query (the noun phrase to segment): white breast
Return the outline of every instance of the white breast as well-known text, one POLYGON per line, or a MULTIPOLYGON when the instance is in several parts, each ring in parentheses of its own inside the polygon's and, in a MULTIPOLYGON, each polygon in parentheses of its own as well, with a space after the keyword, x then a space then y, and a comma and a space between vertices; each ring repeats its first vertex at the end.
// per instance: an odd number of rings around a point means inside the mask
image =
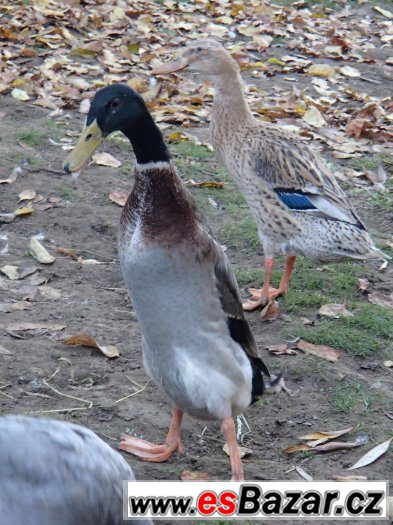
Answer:
POLYGON ((230 337, 225 315, 217 295, 213 264, 210 260, 198 263, 193 253, 193 245, 189 246, 189 251, 166 248, 144 242, 138 224, 129 243, 121 245, 119 251, 122 270, 142 331, 144 340, 143 351, 147 371, 166 392, 173 402, 196 417, 220 419, 241 411, 250 403, 252 371, 249 361, 242 348, 230 337))

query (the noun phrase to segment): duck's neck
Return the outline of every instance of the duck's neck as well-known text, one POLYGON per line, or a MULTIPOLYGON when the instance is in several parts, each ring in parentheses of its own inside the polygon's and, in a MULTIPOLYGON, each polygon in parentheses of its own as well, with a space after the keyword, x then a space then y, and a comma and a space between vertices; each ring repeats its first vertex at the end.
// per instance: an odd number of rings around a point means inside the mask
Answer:
POLYGON ((160 162, 169 163, 170 161, 170 155, 164 141, 161 133, 147 109, 139 120, 137 124, 127 125, 121 131, 127 136, 130 141, 139 166, 160 162))
POLYGON ((216 125, 220 127, 226 122, 232 124, 231 128, 244 125, 248 121, 252 120, 252 114, 244 95, 243 83, 238 70, 234 68, 220 75, 215 77, 213 82, 215 90, 213 109, 213 120, 216 125))

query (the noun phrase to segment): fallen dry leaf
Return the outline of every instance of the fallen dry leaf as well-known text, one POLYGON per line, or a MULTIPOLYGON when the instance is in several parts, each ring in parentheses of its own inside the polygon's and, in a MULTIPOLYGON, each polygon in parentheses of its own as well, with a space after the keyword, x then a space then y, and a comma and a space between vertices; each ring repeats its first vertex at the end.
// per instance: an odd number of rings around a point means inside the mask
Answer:
POLYGON ((111 154, 104 152, 100 152, 93 155, 92 159, 96 164, 111 167, 117 168, 121 166, 122 165, 121 161, 118 160, 114 158, 111 154))
POLYGON ((114 191, 109 194, 109 199, 116 204, 122 207, 124 206, 128 198, 128 194, 121 192, 114 191))
POLYGON ((383 362, 383 365, 389 368, 392 368, 393 366, 393 360, 387 360, 383 362))
POLYGON ((11 352, 7 349, 1 345, 0 346, 0 355, 12 355, 12 352, 11 352))
POLYGON ((314 106, 311 106, 304 114, 302 118, 308 124, 314 127, 319 128, 326 126, 326 122, 319 110, 314 106))
POLYGON ((181 473, 180 477, 182 481, 208 481, 210 478, 209 474, 201 471, 193 471, 185 470, 181 473))
POLYGON ((332 304, 327 304, 320 307, 319 312, 318 310, 319 315, 334 318, 349 317, 353 317, 353 314, 347 310, 343 304, 338 304, 330 303, 332 304))
POLYGON ((16 280, 20 278, 19 270, 19 266, 10 265, 6 265, 2 267, 1 266, 0 270, 3 274, 7 276, 9 280, 16 280))
POLYGON ((30 98, 27 92, 23 90, 18 88, 14 88, 11 92, 11 96, 16 99, 20 101, 26 101, 30 99, 30 98))
POLYGON ((316 345, 307 342, 303 340, 299 340, 297 343, 296 348, 305 352, 322 358, 332 362, 336 362, 340 356, 340 352, 334 348, 324 345, 316 345))
POLYGON ((67 325, 62 324, 39 322, 33 322, 29 323, 28 322, 24 323, 11 323, 6 325, 6 331, 9 332, 26 331, 39 329, 43 329, 51 331, 60 331, 64 329, 67 325))
POLYGON ((223 188, 226 184, 222 182, 208 181, 195 181, 194 179, 190 179, 184 182, 186 183, 184 184, 189 185, 195 187, 219 188, 223 188))
POLYGON ((354 68, 350 66, 345 66, 340 68, 340 73, 344 75, 345 76, 352 78, 358 78, 361 76, 361 72, 355 68, 354 68))
POLYGON ((349 481, 367 481, 368 478, 366 476, 354 475, 343 476, 339 475, 333 475, 332 478, 333 480, 338 481, 344 481, 342 482, 349 481))
POLYGON ((393 294, 389 295, 384 294, 379 292, 373 292, 367 295, 368 299, 372 304, 374 304, 392 309, 393 309, 393 294))
POLYGON ((373 9, 377 11, 384 16, 390 19, 393 19, 393 13, 381 7, 377 6, 373 6, 373 9))
POLYGON ((17 208, 13 213, 13 217, 15 218, 16 217, 30 215, 32 212, 33 214, 34 208, 30 205, 26 206, 25 206, 17 208))
POLYGON ((313 477, 305 471, 302 467, 298 466, 295 466, 295 469, 302 478, 309 482, 313 481, 313 477))
POLYGON ((388 176, 381 163, 378 167, 376 172, 369 171, 365 171, 365 174, 366 178, 372 182, 374 191, 377 191, 382 193, 386 191, 386 189, 385 184, 388 178, 388 176))
POLYGON ((61 298, 62 296, 62 292, 50 286, 46 285, 42 285, 38 287, 38 290, 42 296, 46 299, 51 300, 57 300, 61 298))
POLYGON ((262 321, 267 322, 273 321, 277 319, 279 315, 279 307, 278 302, 274 300, 270 300, 266 306, 261 310, 261 314, 260 314, 262 321))
POLYGON ((384 454, 386 453, 389 448, 391 442, 393 438, 391 438, 386 441, 380 444, 373 448, 358 460, 353 466, 348 468, 347 470, 352 470, 366 466, 374 462, 384 454))
MULTIPOLYGON (((240 457, 241 458, 248 456, 252 454, 252 449, 239 445, 238 444, 238 449, 240 457)), ((228 445, 226 442, 225 445, 223 447, 224 452, 229 456, 230 456, 228 445)))
POLYGON ((21 202, 27 200, 33 200, 36 196, 37 195, 35 190, 31 189, 30 189, 22 191, 18 196, 19 198, 19 202, 21 202))
POLYGON ((26 301, 16 301, 18 302, 6 303, 0 303, 0 313, 9 313, 13 311, 28 310, 32 309, 34 307, 33 306, 30 302, 26 301))
POLYGON ((305 435, 299 436, 298 439, 307 440, 333 439, 340 437, 350 432, 355 428, 353 426, 342 430, 332 431, 320 431, 309 433, 305 435))
POLYGON ((331 66, 328 64, 312 64, 306 71, 307 75, 318 76, 330 79, 334 77, 335 75, 335 68, 331 66))
POLYGON ((295 355, 298 353, 293 349, 291 348, 285 343, 281 344, 272 345, 266 349, 271 353, 277 355, 295 355))
POLYGON ((65 344, 75 346, 85 346, 98 349, 103 353, 106 357, 111 358, 119 357, 119 351, 115 346, 111 345, 105 346, 98 344, 94 337, 88 333, 79 333, 67 338, 64 342, 65 344))
POLYGON ((31 253, 36 260, 43 264, 52 264, 56 260, 54 256, 52 256, 40 242, 35 235, 30 238, 29 246, 31 253))
POLYGON ((370 282, 366 279, 362 278, 359 278, 358 281, 358 289, 363 292, 367 292, 368 291, 370 286, 370 282))
POLYGON ((306 444, 303 444, 291 446, 284 449, 284 453, 292 453, 300 451, 326 452, 331 452, 349 449, 354 448, 361 446, 365 444, 365 438, 359 438, 353 442, 344 442, 334 441, 326 443, 312 447, 306 444))
POLYGON ((57 252, 67 257, 70 257, 71 259, 78 260, 78 255, 74 250, 66 248, 64 248, 58 247, 60 248, 56 248, 56 252, 57 252))

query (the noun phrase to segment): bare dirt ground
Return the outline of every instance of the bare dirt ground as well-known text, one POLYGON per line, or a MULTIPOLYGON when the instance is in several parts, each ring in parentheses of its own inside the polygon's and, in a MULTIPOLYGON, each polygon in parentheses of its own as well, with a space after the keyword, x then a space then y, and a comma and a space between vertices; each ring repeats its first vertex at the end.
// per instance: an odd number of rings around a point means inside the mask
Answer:
MULTIPOLYGON (((132 155, 129 147, 119 140, 108 141, 102 148, 123 162, 120 169, 91 165, 75 181, 61 171, 61 162, 66 154, 57 144, 67 131, 80 132, 84 118, 76 111, 69 111, 59 118, 48 119, 48 110, 4 96, 1 101, 0 148, 0 179, 8 177, 16 165, 22 167, 15 182, 0 185, 0 235, 1 265, 36 266, 38 270, 22 279, 12 280, 0 275, 0 304, 28 300, 27 310, 0 311, 0 345, 11 353, 0 353, 0 405, 2 413, 17 413, 64 419, 87 426, 115 448, 124 432, 159 442, 163 440, 170 420, 170 406, 156 386, 149 382, 141 363, 141 333, 121 276, 117 254, 117 227, 121 209, 107 198, 112 191, 128 192, 133 184, 132 155), (63 341, 66 336, 88 331, 101 343, 116 345, 121 356, 110 360, 94 349, 66 346, 63 341), (44 235, 43 243, 56 258, 54 265, 42 266, 29 255, 29 238, 38 234, 44 235), (11 220, 6 214, 18 208, 18 193, 33 188, 43 199, 33 204, 34 212, 11 220), (63 330, 50 329, 20 330, 9 325, 26 322, 65 325, 63 330), (101 264, 83 264, 55 250, 63 247, 86 259, 94 259, 101 264)), ((282 317, 272 323, 262 323, 258 313, 248 315, 262 355, 272 371, 282 370, 291 395, 266 396, 245 414, 252 431, 244 438, 244 444, 252 449, 252 454, 244 460, 246 479, 298 481, 300 475, 292 468, 299 464, 315 479, 331 479, 335 475, 347 475, 346 469, 371 447, 393 436, 391 415, 393 411, 393 373, 382 361, 392 358, 391 310, 372 306, 357 288, 357 278, 369 279, 373 291, 392 293, 392 266, 381 272, 376 264, 354 264, 318 267, 301 262, 293 281, 294 293, 281 301, 282 317), (335 430, 355 426, 348 440, 366 436, 368 443, 362 447, 326 454, 284 454, 283 448, 298 442, 296 437, 313 430, 335 430), (299 353, 292 356, 271 356, 266 348, 300 335, 312 342, 330 342, 335 336, 342 355, 337 363, 331 363, 299 353), (359 324, 349 329, 338 320, 324 323, 317 314, 319 306, 327 302, 343 302, 359 314, 359 324), (308 317, 316 327, 302 327, 300 317, 308 317)), ((198 203, 207 213, 213 229, 222 243, 228 246, 227 253, 236 270, 245 298, 247 287, 261 284, 262 249, 255 240, 255 232, 242 198, 229 206, 226 197, 237 195, 235 188, 206 149, 182 143, 171 148, 184 179, 225 180, 229 190, 190 188, 198 203), (232 226, 238 222, 243 226, 235 231, 232 226)), ((183 427, 184 453, 162 464, 145 463, 124 454, 139 479, 177 480, 184 470, 209 472, 211 479, 229 479, 229 461, 222 449, 223 441, 218 425, 186 418, 183 427)), ((347 188, 375 239, 388 252, 387 241, 391 242, 392 218, 391 197, 356 188, 347 182, 347 188)), ((378 84, 353 80, 354 87, 385 98, 391 95, 385 69, 359 63, 378 84)), ((370 479, 393 480, 392 448, 384 457, 358 472, 370 479)), ((258 84, 268 92, 276 88, 288 89, 288 81, 278 76, 258 84)), ((309 77, 299 76, 302 89, 311 87, 309 77)), ((385 156, 381 161, 390 177, 392 173, 389 159, 385 156)), ((349 167, 352 160, 335 160, 336 167, 349 167)), ((206 135, 200 127, 194 134, 206 135)), ((283 42, 280 55, 286 51, 283 42)), ((382 49, 383 57, 390 55, 382 49)))

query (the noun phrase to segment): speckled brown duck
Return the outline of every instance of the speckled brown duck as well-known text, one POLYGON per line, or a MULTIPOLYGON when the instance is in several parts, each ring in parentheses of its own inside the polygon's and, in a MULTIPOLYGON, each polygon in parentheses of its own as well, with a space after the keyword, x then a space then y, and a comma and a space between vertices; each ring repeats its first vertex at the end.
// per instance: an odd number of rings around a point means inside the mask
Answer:
POLYGON ((276 125, 260 121, 254 118, 245 98, 239 68, 236 62, 221 44, 211 39, 203 39, 192 43, 180 53, 180 58, 155 69, 154 74, 162 74, 187 69, 200 74, 201 78, 212 80, 215 89, 214 100, 211 116, 211 136, 214 148, 218 156, 238 184, 248 203, 257 225, 265 256, 265 280, 262 289, 253 291, 254 301, 248 301, 244 308, 250 310, 264 306, 268 300, 283 294, 287 291, 296 256, 301 255, 313 260, 324 261, 338 261, 348 259, 389 259, 374 244, 361 220, 322 157, 295 135, 276 125), (274 257, 280 253, 286 256, 285 270, 278 289, 270 288, 270 280, 274 263, 274 257))
POLYGON ((116 84, 99 90, 93 99, 84 130, 76 146, 64 163, 65 171, 72 172, 82 168, 105 137, 118 129, 129 138, 136 157, 135 183, 122 212, 120 225, 119 250, 121 267, 142 331, 142 348, 144 363, 148 373, 167 395, 173 404, 172 422, 164 444, 156 445, 129 435, 123 437, 120 448, 149 461, 158 462, 166 460, 175 450, 181 451, 181 423, 184 411, 195 418, 220 420, 229 447, 233 480, 243 480, 243 468, 238 451, 233 417, 242 412, 264 392, 263 372, 268 373, 265 366, 258 356, 256 344, 251 330, 244 316, 237 284, 226 256, 206 225, 172 163, 162 136, 140 96, 126 85, 116 84))

